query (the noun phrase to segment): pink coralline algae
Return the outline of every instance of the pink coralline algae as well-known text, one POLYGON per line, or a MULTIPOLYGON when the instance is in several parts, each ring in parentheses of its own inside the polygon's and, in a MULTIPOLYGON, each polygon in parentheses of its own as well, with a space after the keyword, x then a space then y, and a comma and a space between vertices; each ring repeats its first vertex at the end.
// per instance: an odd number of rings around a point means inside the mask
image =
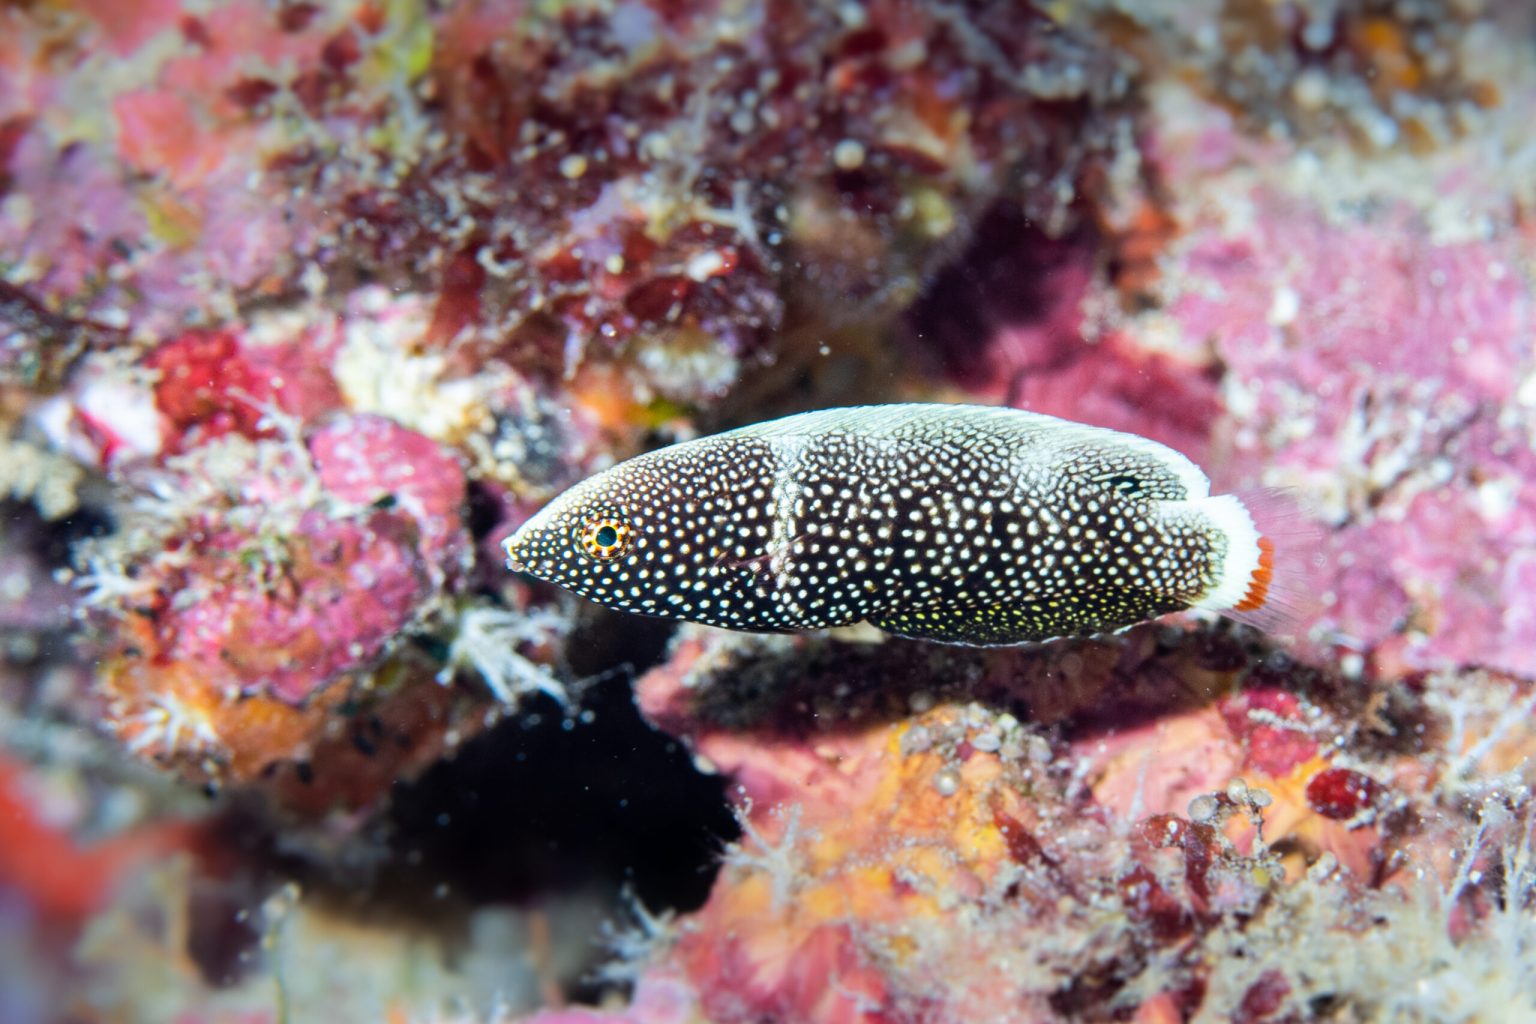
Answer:
POLYGON ((469 539, 459 519, 466 478, 457 459, 432 441, 385 419, 364 414, 333 419, 304 439, 224 437, 168 460, 163 470, 142 470, 149 493, 138 503, 143 518, 92 554, 87 599, 115 638, 103 683, 116 728, 129 748, 170 759, 233 760, 240 771, 305 754, 301 721, 306 704, 332 686, 348 689, 459 583, 468 567, 469 539), (286 742, 266 735, 270 728, 286 734, 286 742))
POLYGON ((315 434, 308 444, 321 487, 332 497, 357 506, 397 505, 416 525, 421 534, 415 548, 444 574, 467 553, 462 549, 465 537, 458 513, 464 501, 465 474, 457 461, 432 440, 378 416, 362 416, 328 425, 315 434))
POLYGON ((1382 673, 1478 662, 1524 675, 1536 674, 1526 588, 1536 536, 1536 511, 1517 482, 1536 472, 1529 441, 1532 416, 1520 388, 1536 368, 1529 342, 1536 316, 1532 288, 1521 266, 1529 243, 1514 235, 1438 242, 1425 222, 1400 209, 1328 219, 1322 211, 1282 192, 1255 190, 1243 198, 1255 218, 1236 232, 1222 226, 1219 214, 1193 228, 1180 255, 1175 298, 1167 311, 1187 340, 1210 343, 1227 370, 1223 385, 1231 417, 1217 428, 1231 477, 1294 486, 1312 498, 1318 514, 1335 526, 1325 627, 1339 645, 1370 655, 1382 673))

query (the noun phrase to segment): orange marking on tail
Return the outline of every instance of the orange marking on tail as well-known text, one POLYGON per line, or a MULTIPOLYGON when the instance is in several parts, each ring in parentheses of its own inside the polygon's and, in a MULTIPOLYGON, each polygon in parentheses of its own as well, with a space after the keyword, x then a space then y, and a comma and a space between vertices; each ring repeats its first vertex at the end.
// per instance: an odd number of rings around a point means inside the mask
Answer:
POLYGON ((1260 557, 1259 564, 1252 574, 1249 587, 1242 602, 1235 606, 1235 611, 1251 611, 1262 607, 1265 602, 1274 571, 1274 544, 1268 537, 1259 537, 1260 557))

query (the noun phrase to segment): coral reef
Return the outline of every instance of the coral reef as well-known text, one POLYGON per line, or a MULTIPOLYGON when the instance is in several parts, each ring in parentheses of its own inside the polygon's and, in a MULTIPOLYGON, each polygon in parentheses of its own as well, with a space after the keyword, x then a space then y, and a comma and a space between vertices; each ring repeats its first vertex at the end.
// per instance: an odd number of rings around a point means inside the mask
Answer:
MULTIPOLYGON (((898 300, 942 239, 1017 176, 1035 214, 1060 217, 1061 197, 1108 148, 1128 82, 1116 56, 1035 15, 1002 4, 967 12, 896 2, 842 8, 763 3, 675 10, 639 3, 571 8, 526 21, 502 4, 478 3, 437 14, 415 3, 346 8, 230 2, 197 16, 166 3, 130 19, 30 9, 8 13, 18 31, 6 54, 5 161, 9 193, 25 197, 2 221, 0 245, 14 254, 7 278, 33 303, 67 305, 70 322, 103 323, 161 335, 189 319, 221 321, 256 299, 304 291, 334 295, 370 277, 430 296, 429 347, 467 335, 480 359, 503 358, 557 377, 633 348, 634 388, 691 402, 718 392, 764 345, 785 314, 787 286, 871 312, 898 300), (123 63, 101 104, 68 102, 103 87, 90 66, 110 54, 123 63), (89 230, 70 232, 52 210, 83 209, 89 230)), ((20 347, 12 360, 41 367, 42 354, 20 347)))
POLYGON ((310 716, 325 715, 327 690, 349 691, 342 678, 378 662, 392 643, 464 573, 469 541, 457 514, 465 484, 460 464, 432 441, 386 419, 364 415, 333 420, 306 439, 250 439, 233 432, 166 461, 114 533, 90 547, 84 604, 100 611, 116 641, 99 670, 112 724, 129 749, 162 757, 225 760, 238 775, 253 776, 283 755, 300 760, 303 741, 323 733, 310 716))
MULTIPOLYGON (((1528 754, 1512 776, 1484 750, 1462 750, 1468 734, 1435 736, 1426 710, 1453 702, 1531 703, 1531 684, 1486 673, 1447 674, 1379 688, 1305 667, 1229 632, 1152 626, 1113 639, 1063 642, 1037 651, 963 651, 889 642, 864 648, 822 641, 754 641, 699 629, 680 638, 671 659, 639 682, 641 705, 732 778, 747 835, 730 852, 710 900, 698 914, 660 931, 639 961, 639 993, 682 986, 693 1017, 637 1007, 613 1020, 1032 1020, 1065 1019, 1260 1020, 1346 1014, 1354 1019, 1470 1020, 1536 1012, 1528 992, 1533 888, 1528 754), (1402 969, 1422 983, 1412 994, 1386 981, 1402 969), (1468 791, 1467 777, 1504 778, 1490 790, 1468 791)), ((1484 711, 1473 730, 1529 750, 1522 728, 1484 711)))
POLYGON ((1536 158, 1530 10, 1514 0, 990 3, 357 2, 68 2, 0 7, 0 994, 5 1021, 352 1019, 575 1022, 1072 1020, 1535 1020, 1536 498, 1536 158), (1137 432, 1187 452, 1225 489, 1285 488, 1295 509, 1281 525, 1316 546, 1278 630, 1187 617, 1032 650, 945 649, 862 634, 751 637, 611 616, 506 572, 496 542, 565 486, 637 451, 734 423, 855 399, 1002 402, 1137 432))

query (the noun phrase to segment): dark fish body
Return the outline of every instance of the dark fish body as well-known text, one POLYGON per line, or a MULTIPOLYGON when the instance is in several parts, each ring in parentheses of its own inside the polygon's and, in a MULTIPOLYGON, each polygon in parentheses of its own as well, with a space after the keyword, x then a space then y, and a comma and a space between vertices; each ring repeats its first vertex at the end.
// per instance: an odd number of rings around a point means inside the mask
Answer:
POLYGON ((1264 605, 1273 552, 1236 496, 1209 496, 1209 480, 1187 457, 1146 438, 1011 409, 944 405, 890 405, 828 410, 802 414, 680 444, 626 461, 579 484, 556 499, 505 542, 510 564, 612 608, 751 631, 793 631, 869 622, 894 634, 954 643, 1009 644, 1111 630, 1192 606, 1245 613, 1264 605))

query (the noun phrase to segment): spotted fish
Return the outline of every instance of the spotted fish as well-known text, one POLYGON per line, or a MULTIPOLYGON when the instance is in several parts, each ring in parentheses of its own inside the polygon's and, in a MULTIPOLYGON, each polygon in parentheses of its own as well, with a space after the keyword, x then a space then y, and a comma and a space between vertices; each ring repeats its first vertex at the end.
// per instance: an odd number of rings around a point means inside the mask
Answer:
POLYGON ((1005 645, 1116 629, 1177 610, 1200 608, 1242 616, 1267 606, 1274 569, 1274 547, 1236 495, 1211 496, 1209 478, 1183 454, 1139 436, 1018 410, 975 406, 910 404, 833 409, 796 415, 679 444, 625 461, 578 484, 551 502, 504 542, 510 565, 613 608, 749 631, 778 633, 868 622, 896 635, 951 643, 1005 645))

